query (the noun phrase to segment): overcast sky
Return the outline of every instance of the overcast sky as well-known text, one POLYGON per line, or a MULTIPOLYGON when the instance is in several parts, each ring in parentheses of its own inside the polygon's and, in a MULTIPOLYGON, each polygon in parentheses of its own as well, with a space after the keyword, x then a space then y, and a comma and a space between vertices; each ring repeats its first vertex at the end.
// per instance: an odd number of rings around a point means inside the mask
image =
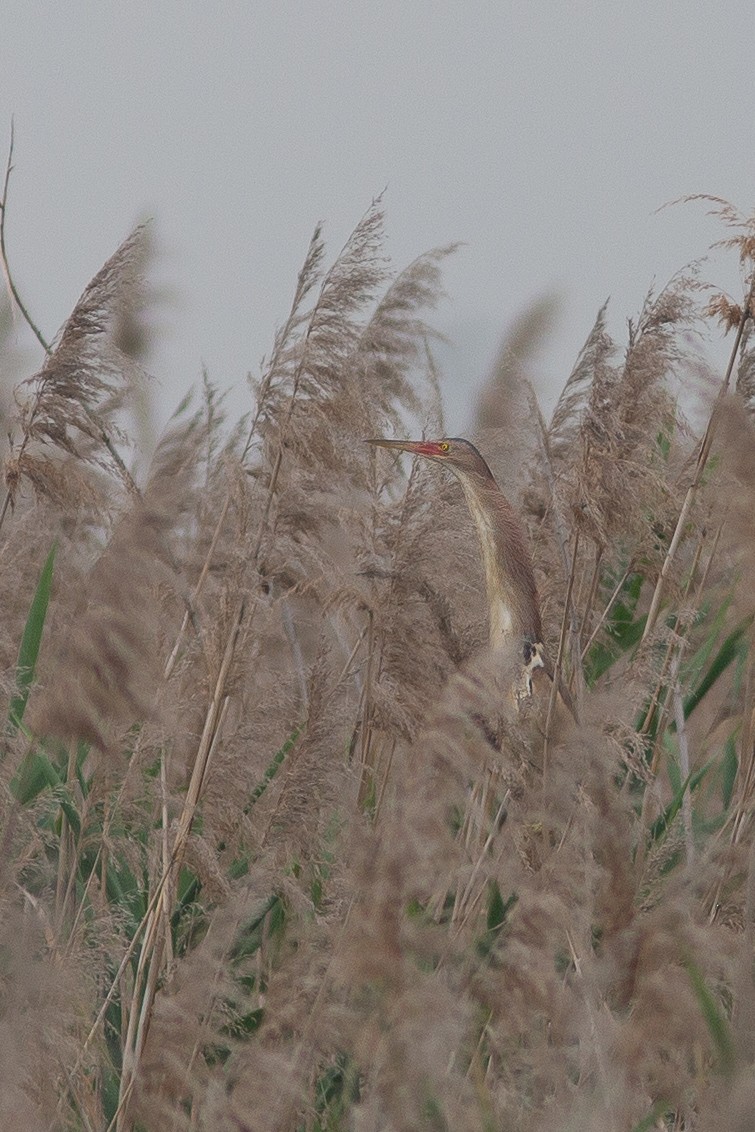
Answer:
MULTIPOLYGON (((700 204, 655 210, 683 194, 716 193, 748 212, 755 208, 754 82, 755 6, 751 0, 674 0, 482 2, 442 0, 249 0, 238 2, 68 0, 60 5, 4 0, 0 49, 0 149, 6 148, 11 115, 15 118, 16 144, 6 237, 15 278, 38 323, 52 336, 87 282, 139 219, 152 217, 159 256, 154 276, 170 297, 159 309, 160 331, 149 365, 160 382, 159 413, 163 420, 206 365, 221 387, 235 387, 242 406, 244 375, 258 367, 288 309, 297 273, 315 222, 323 219, 329 247, 335 253, 376 194, 386 187, 388 251, 398 267, 433 246, 465 242, 445 273, 448 300, 436 318, 455 346, 445 356, 449 431, 463 432, 474 387, 482 377, 508 324, 532 301, 548 291, 560 296, 558 319, 534 372, 546 404, 568 373, 601 303, 611 295, 612 327, 619 335, 653 280, 661 285, 685 263, 702 255, 721 231, 700 204)), ((736 266, 719 259, 710 265, 710 276, 739 294, 736 266)))

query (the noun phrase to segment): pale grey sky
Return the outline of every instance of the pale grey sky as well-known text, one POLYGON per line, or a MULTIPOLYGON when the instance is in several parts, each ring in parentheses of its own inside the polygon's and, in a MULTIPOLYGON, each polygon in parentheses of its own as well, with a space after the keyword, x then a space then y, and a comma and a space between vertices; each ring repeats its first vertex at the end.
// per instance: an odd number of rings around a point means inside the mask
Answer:
MULTIPOLYGON (((449 298, 436 319, 457 345, 443 359, 448 378, 448 426, 462 432, 473 391, 511 319, 539 294, 555 289, 561 297, 559 318, 536 375, 545 399, 565 377, 601 303, 611 295, 612 327, 619 335, 654 278, 660 285, 688 261, 701 255, 720 230, 699 204, 655 211, 670 199, 697 192, 717 193, 747 212, 755 207, 753 100, 755 7, 750 0, 713 4, 695 0, 488 2, 444 0, 248 0, 244 3, 144 0, 42 3, 4 0, 0 49, 0 151, 6 148, 11 114, 15 118, 16 152, 6 231, 15 278, 37 320, 50 336, 65 318, 85 284, 139 219, 151 215, 158 249, 157 282, 172 293, 149 367, 161 383, 160 414, 163 420, 206 364, 217 383, 241 390, 233 404, 242 406, 244 375, 257 367, 285 314, 313 226, 321 218, 334 253, 376 194, 386 187, 388 250, 398 267, 431 247, 459 240, 466 244, 445 270, 449 298)), ((739 294, 735 265, 718 259, 709 274, 739 294)))

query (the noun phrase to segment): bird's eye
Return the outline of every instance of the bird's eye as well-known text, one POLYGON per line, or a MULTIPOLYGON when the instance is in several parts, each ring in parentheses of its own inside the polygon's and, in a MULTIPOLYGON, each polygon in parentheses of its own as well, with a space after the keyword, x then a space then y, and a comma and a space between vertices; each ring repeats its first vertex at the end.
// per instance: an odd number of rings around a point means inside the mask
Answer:
POLYGON ((450 446, 448 442, 441 442, 439 445, 440 450, 444 452, 446 452, 449 450, 450 446))

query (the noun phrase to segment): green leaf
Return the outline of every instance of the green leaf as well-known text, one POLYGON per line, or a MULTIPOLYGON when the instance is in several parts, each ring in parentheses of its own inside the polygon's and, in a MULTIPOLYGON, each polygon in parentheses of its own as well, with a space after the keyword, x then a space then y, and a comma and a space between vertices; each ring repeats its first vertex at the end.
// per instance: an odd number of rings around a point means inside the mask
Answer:
POLYGON ((658 432, 656 439, 657 446, 664 460, 668 460, 671 448, 671 436, 670 434, 673 430, 673 422, 670 422, 671 426, 668 430, 663 429, 658 432))
POLYGON ((494 931, 503 925, 506 917, 507 906, 502 897, 498 883, 494 878, 489 883, 487 916, 486 918, 488 931, 494 931))
POLYGON ((630 1132, 649 1132, 653 1129, 659 1127, 659 1118, 663 1117, 668 1112, 669 1108, 668 1102, 661 1100, 656 1103, 648 1114, 635 1125, 630 1132))
POLYGON ((348 1117, 351 1106, 360 1100, 360 1076, 358 1067, 348 1054, 338 1052, 332 1064, 324 1068, 314 1084, 314 1104, 315 1118, 310 1127, 316 1132, 338 1132, 352 1126, 352 1121, 348 1117))
POLYGON ((700 679, 703 671, 708 664, 721 635, 725 630, 727 617, 732 601, 732 595, 728 594, 719 604, 714 613, 711 609, 708 601, 703 602, 695 618, 695 625, 705 625, 705 635, 694 651, 685 661, 684 669, 687 674, 686 683, 690 686, 695 686, 700 679))
POLYGON ((84 765, 90 750, 90 744, 83 740, 78 740, 75 767, 75 774, 81 790, 83 798, 87 798, 91 788, 92 776, 85 778, 83 771, 84 765))
POLYGON ((748 617, 727 636, 705 674, 695 690, 684 700, 684 713, 686 719, 699 704, 713 685, 733 661, 747 652, 748 642, 745 635, 753 619, 748 617))
MULTIPOLYGON (((68 756, 64 746, 57 751, 57 761, 48 751, 55 745, 47 740, 44 746, 34 746, 28 750, 10 784, 11 790, 18 801, 23 805, 27 805, 32 801, 45 789, 49 787, 56 791, 62 788, 62 792, 55 796, 61 804, 72 797, 67 783, 68 773, 68 756)), ((74 772, 85 799, 89 793, 89 782, 84 779, 82 771, 83 764, 89 752, 89 744, 82 741, 78 744, 74 772)), ((67 812, 68 821, 75 823, 67 812)))
POLYGON ((674 749, 675 746, 668 733, 664 737, 664 745, 667 755, 666 763, 670 786, 676 796, 682 790, 682 782, 681 769, 679 764, 678 757, 674 749))
POLYGON ((54 791, 54 796, 75 835, 79 837, 81 830, 81 819, 70 790, 67 784, 61 784, 54 791))
POLYGON ((273 893, 262 902, 252 918, 242 926, 239 935, 231 953, 231 959, 235 965, 256 952, 262 944, 264 921, 271 914, 270 924, 275 916, 277 924, 279 922, 275 914, 282 902, 279 893, 273 893))
POLYGON ((303 729, 300 725, 292 731, 288 738, 275 754, 263 775, 262 779, 252 793, 248 804, 244 811, 247 815, 251 808, 259 799, 266 790, 269 784, 276 775, 286 756, 294 746, 303 729))
POLYGON ((672 800, 653 824, 650 830, 650 841, 656 841, 667 831, 681 808, 685 792, 689 788, 690 794, 694 791, 714 764, 712 760, 697 771, 690 774, 676 792, 672 800))
POLYGON ((34 677, 50 596, 57 543, 53 543, 42 570, 27 618, 18 656, 16 670, 16 683, 17 691, 10 703, 8 719, 8 727, 11 732, 16 732, 24 715, 29 693, 34 677))
POLYGON ((229 1010, 230 1020, 221 1027, 221 1033, 242 1041, 250 1037, 259 1029, 264 1017, 264 1009, 260 1007, 244 1013, 234 1012, 232 1003, 228 1002, 225 1007, 229 1010))
MULTIPOLYGON (((635 572, 628 576, 607 617, 604 628, 604 639, 595 644, 590 650, 585 660, 585 672, 588 683, 592 686, 622 655, 634 648, 641 638, 644 628, 646 619, 644 615, 638 619, 634 619, 644 580, 643 573, 635 572)), ((602 581, 605 590, 612 590, 617 580, 613 572, 607 572, 602 581)))
POLYGON ((735 1046, 728 1021, 721 1007, 709 989, 699 969, 689 960, 686 965, 689 976, 702 1013, 712 1039, 717 1050, 720 1070, 725 1076, 731 1074, 735 1066, 735 1046))
POLYGON ((488 882, 486 925, 486 930, 483 936, 476 943, 478 954, 482 957, 488 956, 491 952, 511 910, 517 902, 518 896, 514 892, 508 899, 504 900, 497 882, 493 877, 488 882))
POLYGON ((142 881, 122 854, 118 854, 109 859, 106 877, 106 889, 107 897, 111 904, 118 906, 121 912, 130 911, 134 928, 144 915, 147 907, 146 881, 142 881))
POLYGON ((727 738, 721 763, 721 775, 722 781, 721 790, 724 809, 728 810, 730 805, 739 765, 736 747, 735 735, 733 734, 727 738))
POLYGON ((61 780, 59 772, 46 755, 40 751, 34 750, 28 752, 10 783, 10 788, 14 796, 21 805, 27 805, 39 795, 45 788, 58 786, 61 780))

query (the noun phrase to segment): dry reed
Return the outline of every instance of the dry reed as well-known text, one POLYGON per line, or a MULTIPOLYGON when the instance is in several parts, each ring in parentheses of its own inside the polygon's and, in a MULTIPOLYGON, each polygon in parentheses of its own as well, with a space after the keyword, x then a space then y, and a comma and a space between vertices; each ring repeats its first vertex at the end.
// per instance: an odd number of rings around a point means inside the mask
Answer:
MULTIPOLYGON (((581 705, 582 725, 504 706, 505 661, 486 655, 482 580, 469 518, 455 486, 361 444, 363 436, 443 427, 425 317, 439 296, 443 249, 422 257, 394 278, 382 252, 382 205, 375 201, 330 267, 317 229, 246 420, 229 425, 209 377, 198 410, 182 407, 139 488, 128 473, 122 411, 141 372, 119 347, 143 237, 131 235, 87 288, 35 377, 21 384, 5 424, 7 501, 0 520, 4 729, 0 1123, 29 1129, 292 1130, 682 1129, 747 1128, 752 1102, 755 758, 751 572, 755 558, 750 279, 735 318, 721 299, 708 309, 742 330, 734 353, 739 389, 717 399, 706 437, 693 436, 669 390, 700 365, 687 351, 687 331, 701 316, 689 278, 646 300, 621 357, 600 312, 549 425, 542 421, 518 358, 547 319, 547 303, 526 320, 480 398, 477 437, 493 468, 503 470, 507 421, 524 440, 516 490, 535 545, 549 644, 581 705)), ((735 235, 746 275, 752 271, 753 222, 741 221, 735 235)))

